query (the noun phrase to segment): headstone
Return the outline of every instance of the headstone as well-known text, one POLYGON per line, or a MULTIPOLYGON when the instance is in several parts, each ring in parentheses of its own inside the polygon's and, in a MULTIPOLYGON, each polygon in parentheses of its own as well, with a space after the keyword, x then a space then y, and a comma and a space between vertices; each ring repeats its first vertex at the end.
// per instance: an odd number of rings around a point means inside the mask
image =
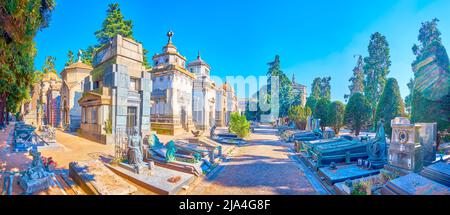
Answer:
POLYGON ((397 117, 391 121, 392 133, 391 141, 388 152, 388 161, 389 165, 409 171, 417 172, 421 170, 423 166, 423 149, 419 141, 416 126, 410 123, 408 119, 401 117, 397 117))

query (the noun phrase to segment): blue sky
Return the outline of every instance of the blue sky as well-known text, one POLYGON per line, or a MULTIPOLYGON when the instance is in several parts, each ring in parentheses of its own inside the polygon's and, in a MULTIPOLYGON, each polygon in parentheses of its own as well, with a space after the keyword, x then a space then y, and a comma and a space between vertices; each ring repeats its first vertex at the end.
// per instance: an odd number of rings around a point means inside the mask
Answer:
MULTIPOLYGON (((93 0, 56 0, 57 6, 52 16, 50 27, 39 32, 35 40, 37 44, 38 52, 35 63, 37 69, 41 69, 45 56, 56 56, 57 71, 61 72, 67 59, 67 53, 69 49, 75 52, 97 42, 93 33, 99 29, 106 14, 107 5, 112 2, 118 2, 125 17, 133 21, 134 37, 143 43, 150 53, 149 57, 159 52, 167 40, 166 33, 171 28, 175 34, 173 40, 180 53, 190 60, 195 59, 198 51, 211 66, 212 75, 224 77, 238 75, 265 75, 267 71, 267 62, 271 62, 276 54, 280 55, 282 69, 290 78, 295 72, 296 81, 307 86, 309 91, 314 77, 331 76, 331 94, 333 100, 344 100, 344 94, 348 93, 349 79, 356 61, 355 54, 367 55, 367 47, 371 33, 378 31, 386 36, 390 45, 392 66, 389 76, 398 80, 403 98, 408 94, 407 82, 413 75, 410 65, 414 58, 410 48, 416 43, 420 23, 435 17, 440 18, 439 27, 442 33, 444 46, 450 48, 450 0, 352 0, 332 1, 320 0, 316 1, 286 0, 236 0, 218 1, 198 0, 184 1, 180 0, 162 1, 122 0, 124 1, 93 0)), ((244 97, 244 92, 238 92, 238 97, 244 97)))

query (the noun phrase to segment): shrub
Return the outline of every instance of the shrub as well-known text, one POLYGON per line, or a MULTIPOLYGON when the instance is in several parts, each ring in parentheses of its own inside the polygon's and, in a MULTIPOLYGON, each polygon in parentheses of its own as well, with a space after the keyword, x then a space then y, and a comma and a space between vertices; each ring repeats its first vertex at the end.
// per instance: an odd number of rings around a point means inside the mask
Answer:
POLYGON ((250 132, 250 122, 246 119, 245 115, 241 115, 241 114, 237 112, 233 112, 232 114, 231 112, 230 119, 229 128, 230 132, 235 134, 242 138, 248 136, 248 135, 250 132))

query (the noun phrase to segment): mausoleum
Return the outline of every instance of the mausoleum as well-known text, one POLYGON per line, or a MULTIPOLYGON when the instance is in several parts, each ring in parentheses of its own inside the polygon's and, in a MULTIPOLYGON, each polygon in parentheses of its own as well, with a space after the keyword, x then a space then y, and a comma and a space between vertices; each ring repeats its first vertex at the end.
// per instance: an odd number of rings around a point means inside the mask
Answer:
POLYGON ((82 108, 82 115, 80 132, 82 136, 89 138, 102 143, 112 143, 114 134, 119 133, 131 133, 136 126, 143 137, 150 133, 150 113, 151 103, 150 99, 152 84, 150 77, 150 73, 146 71, 143 62, 143 49, 141 44, 129 38, 125 38, 118 34, 112 39, 110 43, 103 46, 94 54, 93 64, 94 68, 89 76, 85 78, 83 95, 78 102, 82 108))

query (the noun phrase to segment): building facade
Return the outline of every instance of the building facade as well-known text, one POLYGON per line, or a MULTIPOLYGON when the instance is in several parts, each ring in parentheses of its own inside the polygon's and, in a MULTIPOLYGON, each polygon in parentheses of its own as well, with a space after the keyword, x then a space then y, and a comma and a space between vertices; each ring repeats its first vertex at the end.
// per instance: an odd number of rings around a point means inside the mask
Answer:
POLYGON ((192 103, 193 81, 195 77, 194 73, 189 72, 186 68, 186 58, 177 52, 177 48, 173 45, 172 40, 173 32, 169 31, 167 34, 168 38, 168 43, 162 49, 162 53, 153 55, 153 67, 151 71, 153 85, 153 89, 151 97, 152 102, 151 117, 152 130, 156 131, 159 134, 163 134, 174 135, 189 131, 193 128, 192 113, 192 103))
POLYGON ((90 66, 81 62, 81 53, 79 53, 78 58, 78 62, 72 64, 64 68, 64 69, 61 73, 62 79, 61 96, 62 100, 61 103, 61 121, 62 127, 66 130, 73 132, 80 128, 81 124, 81 108, 78 101, 82 96, 83 92, 83 87, 85 78, 89 76, 93 68, 90 66))
POLYGON ((188 70, 196 75, 193 84, 193 122, 196 129, 201 130, 209 130, 212 126, 216 124, 215 119, 215 107, 216 87, 215 83, 211 80, 210 75, 210 66, 205 62, 201 58, 199 53, 196 60, 188 64, 188 70))
POLYGON ((80 130, 81 135, 90 139, 103 143, 112 143, 114 135, 118 133, 130 133, 137 127, 142 136, 150 134, 150 113, 151 103, 150 98, 152 86, 151 77, 150 73, 146 71, 143 62, 143 52, 142 45, 131 39, 117 35, 112 39, 110 43, 105 45, 96 52, 94 56, 93 63, 94 68, 84 82, 82 98, 78 101, 82 109, 81 125, 80 130))

